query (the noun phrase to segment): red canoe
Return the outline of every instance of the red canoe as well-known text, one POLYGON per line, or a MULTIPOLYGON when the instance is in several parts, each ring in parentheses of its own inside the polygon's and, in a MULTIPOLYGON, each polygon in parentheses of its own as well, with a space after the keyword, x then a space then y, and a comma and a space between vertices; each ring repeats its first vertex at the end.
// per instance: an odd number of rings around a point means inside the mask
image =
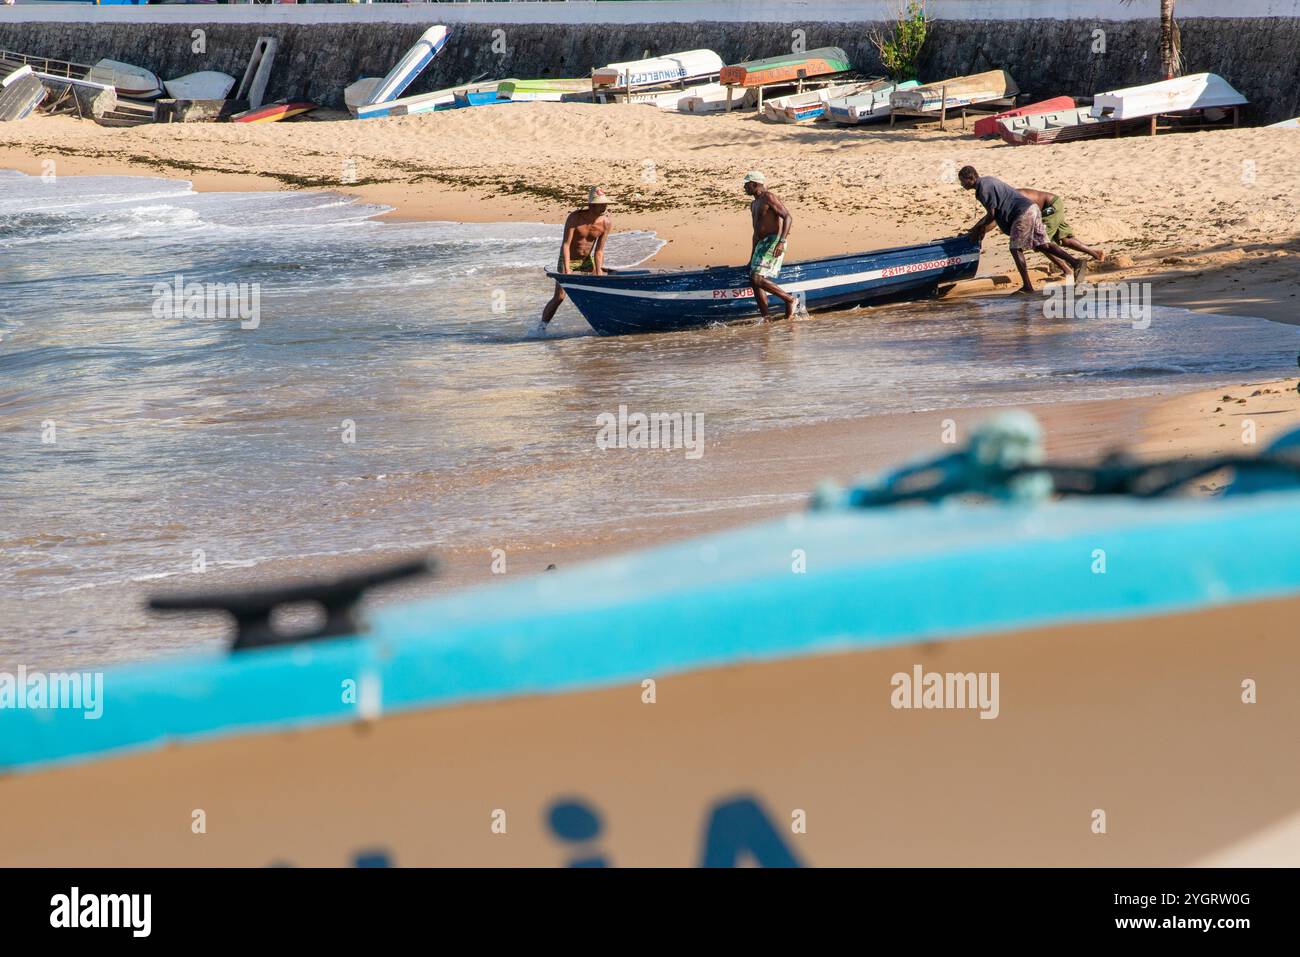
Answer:
POLYGON ((245 123, 278 121, 305 113, 316 108, 316 104, 305 101, 296 101, 270 104, 232 116, 232 122, 245 123))
POLYGON ((1075 105, 1073 98, 1066 96, 1060 96, 994 115, 981 118, 974 125, 974 134, 978 137, 982 137, 998 135, 998 121, 1005 118, 1044 113, 1072 109, 1075 105))

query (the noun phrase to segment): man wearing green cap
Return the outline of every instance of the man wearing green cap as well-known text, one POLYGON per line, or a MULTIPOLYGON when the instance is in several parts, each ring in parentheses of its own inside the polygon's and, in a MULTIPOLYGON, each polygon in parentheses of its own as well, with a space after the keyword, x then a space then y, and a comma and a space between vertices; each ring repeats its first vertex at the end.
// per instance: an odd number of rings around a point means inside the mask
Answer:
POLYGON ((785 306, 785 318, 790 319, 794 314, 796 299, 773 281, 780 271, 786 249, 787 238, 793 223, 793 217, 783 203, 767 189, 764 173, 751 170, 744 178, 744 191, 754 198, 751 207, 753 234, 751 258, 749 265, 750 281, 759 310, 764 319, 769 319, 767 296, 768 292, 781 299, 785 306))

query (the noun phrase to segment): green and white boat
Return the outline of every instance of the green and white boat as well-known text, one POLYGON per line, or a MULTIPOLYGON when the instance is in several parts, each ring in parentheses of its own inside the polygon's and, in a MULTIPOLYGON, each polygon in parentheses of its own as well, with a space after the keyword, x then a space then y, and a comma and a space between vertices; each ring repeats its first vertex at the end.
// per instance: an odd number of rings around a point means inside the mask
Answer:
POLYGON ((593 81, 589 78, 553 78, 510 80, 502 81, 497 88, 497 98, 520 102, 529 101, 559 101, 567 95, 574 94, 591 93, 593 81))

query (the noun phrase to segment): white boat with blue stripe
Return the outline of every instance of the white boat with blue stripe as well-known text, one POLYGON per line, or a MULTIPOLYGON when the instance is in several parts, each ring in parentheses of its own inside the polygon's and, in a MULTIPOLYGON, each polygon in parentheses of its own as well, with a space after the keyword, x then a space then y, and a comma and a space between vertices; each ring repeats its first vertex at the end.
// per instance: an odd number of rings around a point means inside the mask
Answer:
MULTIPOLYGON (((560 285, 595 331, 603 335, 679 331, 759 317, 747 266, 727 266, 696 270, 621 270, 601 275, 547 273, 560 285)), ((919 245, 845 255, 785 265, 776 281, 787 291, 798 296, 809 313, 868 304, 922 298, 933 293, 939 284, 973 277, 978 268, 981 246, 965 235, 919 245)))

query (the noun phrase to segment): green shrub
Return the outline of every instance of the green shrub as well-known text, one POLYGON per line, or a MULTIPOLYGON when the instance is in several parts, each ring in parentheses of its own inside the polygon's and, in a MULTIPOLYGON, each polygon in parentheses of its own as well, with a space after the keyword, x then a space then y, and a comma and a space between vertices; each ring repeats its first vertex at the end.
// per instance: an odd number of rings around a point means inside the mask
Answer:
POLYGON ((897 82, 918 79, 918 64, 927 33, 929 21, 925 15, 923 0, 906 0, 905 6, 901 3, 896 13, 896 21, 890 36, 884 36, 873 32, 870 38, 891 78, 897 82))

